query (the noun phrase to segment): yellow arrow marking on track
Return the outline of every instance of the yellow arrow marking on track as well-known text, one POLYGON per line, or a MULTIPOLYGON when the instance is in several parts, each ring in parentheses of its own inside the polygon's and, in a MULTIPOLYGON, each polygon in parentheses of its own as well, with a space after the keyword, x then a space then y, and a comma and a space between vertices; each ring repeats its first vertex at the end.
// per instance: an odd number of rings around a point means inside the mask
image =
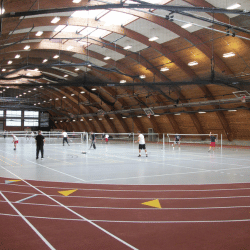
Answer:
POLYGON ((151 206, 152 207, 161 208, 161 207, 160 203, 158 199, 154 200, 152 200, 147 202, 141 203, 144 205, 151 206))
POLYGON ((61 195, 67 196, 75 192, 76 191, 78 190, 76 189, 74 190, 60 191, 57 192, 61 194, 63 194, 61 195))
POLYGON ((20 181, 22 180, 5 180, 5 184, 9 184, 20 181))

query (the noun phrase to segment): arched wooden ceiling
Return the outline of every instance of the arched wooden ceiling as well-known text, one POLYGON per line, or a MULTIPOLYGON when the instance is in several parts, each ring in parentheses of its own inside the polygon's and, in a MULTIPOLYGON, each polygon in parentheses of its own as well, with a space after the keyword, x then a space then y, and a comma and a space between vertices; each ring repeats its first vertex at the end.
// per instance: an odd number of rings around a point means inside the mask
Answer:
POLYGON ((62 127, 73 130, 93 130, 97 132, 133 132, 137 129, 146 132, 148 128, 153 128, 155 132, 194 133, 207 133, 212 129, 222 134, 229 140, 239 137, 234 128, 228 110, 236 110, 247 113, 247 121, 249 117, 249 64, 250 28, 249 16, 250 2, 242 0, 238 1, 240 8, 235 10, 226 9, 235 3, 233 0, 223 1, 163 0, 145 1, 105 0, 62 0, 58 1, 40 0, 1 0, 1 9, 5 11, 1 16, 0 58, 1 105, 1 109, 14 108, 36 109, 49 111, 56 127, 62 127), (144 108, 151 108, 156 115, 146 118, 144 108), (61 17, 57 23, 50 23, 54 17, 61 17), (240 95, 246 95, 246 103, 241 102, 240 95), (148 40, 153 36, 159 37, 154 41, 148 40), (206 112, 210 115, 200 115, 199 111, 206 112), (226 53, 231 53, 232 57, 224 57, 226 53), (212 119, 216 125, 207 123, 212 119), (197 62, 191 67, 190 62, 197 62), (37 37, 38 31, 43 33, 37 37), (189 23, 189 27, 182 26, 189 23))

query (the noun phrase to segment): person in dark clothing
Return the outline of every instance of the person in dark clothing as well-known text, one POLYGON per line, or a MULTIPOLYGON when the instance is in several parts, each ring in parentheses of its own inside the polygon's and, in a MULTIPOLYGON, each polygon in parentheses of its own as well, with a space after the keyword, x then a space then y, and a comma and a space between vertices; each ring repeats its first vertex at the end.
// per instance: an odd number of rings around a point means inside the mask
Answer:
POLYGON ((216 139, 215 135, 211 134, 213 133, 211 131, 209 135, 210 137, 210 142, 211 140, 210 145, 208 152, 210 152, 210 151, 212 147, 214 152, 216 139))
POLYGON ((173 146, 174 148, 176 143, 177 145, 178 143, 178 145, 180 149, 180 144, 181 136, 177 134, 175 136, 175 140, 173 146))
POLYGON ((44 156, 44 148, 43 148, 45 140, 44 136, 42 134, 42 130, 41 132, 39 129, 38 134, 35 138, 36 142, 36 159, 38 159, 39 153, 40 150, 41 152, 41 157, 43 160, 44 156))
POLYGON ((95 150, 96 148, 96 144, 95 146, 96 141, 96 137, 94 133, 92 131, 90 136, 91 144, 90 148, 91 150, 92 145, 95 150))

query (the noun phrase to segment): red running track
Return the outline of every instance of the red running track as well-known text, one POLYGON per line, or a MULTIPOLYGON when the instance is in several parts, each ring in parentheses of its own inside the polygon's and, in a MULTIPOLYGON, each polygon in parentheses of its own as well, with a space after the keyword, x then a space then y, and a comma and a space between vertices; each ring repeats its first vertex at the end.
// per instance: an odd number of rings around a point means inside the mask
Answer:
POLYGON ((173 250, 178 249, 206 249, 221 250, 250 249, 250 184, 194 185, 177 186, 159 185, 144 185, 140 186, 128 185, 105 185, 32 181, 24 180, 5 185, 6 178, 0 178, 0 249, 68 249, 99 249, 104 250, 109 249, 137 249, 144 250, 169 249, 173 250), (160 200, 161 208, 155 208, 141 204, 156 199, 160 200), (68 196, 64 196, 57 191, 74 190, 78 190, 68 196))

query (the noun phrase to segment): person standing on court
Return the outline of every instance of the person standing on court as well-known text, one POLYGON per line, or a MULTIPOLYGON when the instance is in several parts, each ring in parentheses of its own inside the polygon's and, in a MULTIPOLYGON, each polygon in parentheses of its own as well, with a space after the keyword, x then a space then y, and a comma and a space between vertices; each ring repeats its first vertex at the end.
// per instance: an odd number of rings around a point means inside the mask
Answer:
POLYGON ((210 152, 211 148, 213 148, 213 152, 214 152, 215 146, 216 138, 214 134, 213 135, 211 131, 209 135, 210 137, 210 142, 211 140, 210 145, 208 152, 210 152))
POLYGON ((90 148, 91 150, 92 145, 95 150, 96 148, 96 144, 95 146, 96 140, 96 138, 95 133, 91 132, 90 136, 91 144, 90 148))
POLYGON ((146 148, 144 135, 138 131, 138 138, 137 142, 139 143, 139 153, 138 157, 141 157, 141 150, 144 149, 146 154, 146 157, 148 157, 147 151, 146 148))
POLYGON ((68 136, 67 132, 63 130, 62 132, 63 138, 63 145, 64 147, 64 143, 67 142, 68 146, 70 146, 68 142, 68 136))
POLYGON ((40 130, 39 129, 38 134, 35 138, 36 144, 36 159, 40 158, 39 157, 39 151, 41 151, 41 157, 43 160, 44 156, 44 145, 45 139, 43 135, 42 136, 42 131, 40 130))
POLYGON ((180 144, 181 136, 177 134, 175 136, 175 140, 173 146, 174 148, 176 143, 177 145, 178 143, 178 145, 180 149, 180 144))
POLYGON ((107 144, 108 143, 109 135, 107 134, 105 134, 105 143, 107 144))
POLYGON ((14 144, 14 150, 16 150, 16 146, 18 143, 18 138, 13 134, 12 133, 13 141, 12 141, 14 144))

